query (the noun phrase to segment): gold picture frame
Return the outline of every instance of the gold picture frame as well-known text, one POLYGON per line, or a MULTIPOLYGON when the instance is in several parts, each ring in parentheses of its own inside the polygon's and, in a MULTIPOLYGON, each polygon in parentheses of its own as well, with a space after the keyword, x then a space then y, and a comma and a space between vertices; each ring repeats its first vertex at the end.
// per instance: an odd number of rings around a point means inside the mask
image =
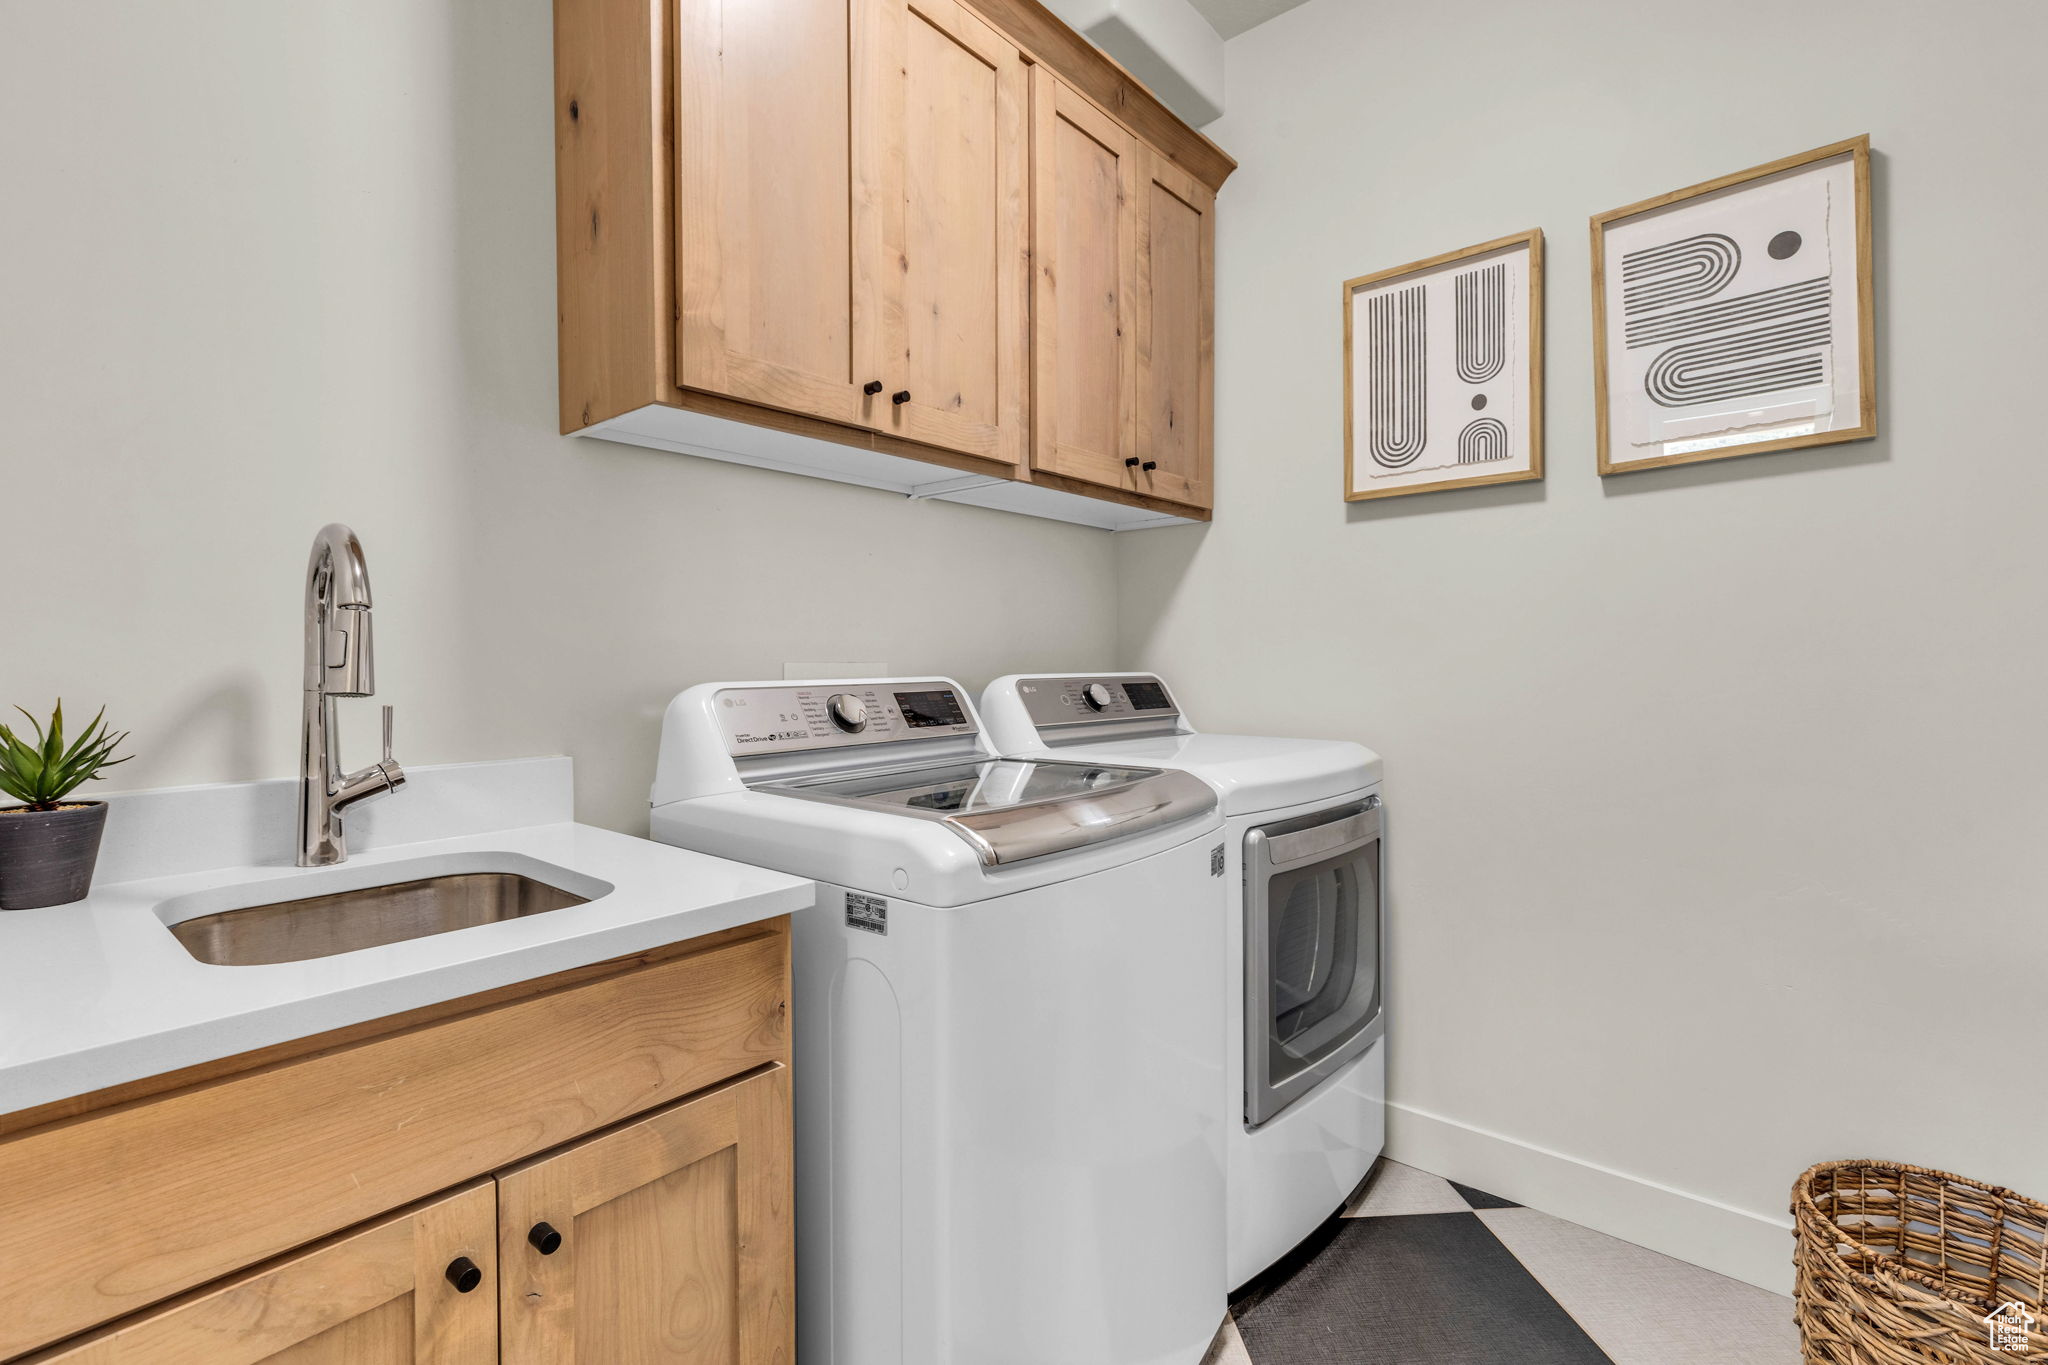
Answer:
MULTIPOLYGON (((1867 439, 1878 434, 1869 136, 1860 135, 1596 215, 1590 219, 1598 469, 1602 476, 1867 439), (1724 231, 1698 233, 1712 212, 1739 212, 1734 191, 1786 186, 1803 173, 1816 194, 1825 175, 1830 196, 1841 177, 1835 167, 1846 167, 1855 216, 1846 231, 1827 223, 1827 275, 1736 294, 1749 274, 1742 261, 1757 261, 1756 241, 1744 259, 1740 243, 1724 231), (1622 290, 1688 290, 1682 303, 1652 303, 1649 315, 1621 313, 1625 356, 1614 356, 1607 257, 1616 234, 1643 231, 1661 221, 1678 231, 1677 211, 1691 207, 1694 234, 1662 246, 1622 252, 1645 258, 1712 237, 1728 243, 1739 264, 1701 259, 1698 277, 1666 257, 1662 276, 1641 276, 1651 283, 1617 281, 1622 290), (1669 431, 1697 427, 1693 434, 1632 443, 1625 448, 1657 451, 1639 458, 1617 458, 1614 424, 1621 393, 1634 394, 1634 378, 1617 386, 1610 362, 1644 366, 1643 388, 1652 404, 1673 403, 1691 393, 1713 393, 1692 403, 1729 409, 1670 422, 1669 431), (1840 415, 1843 367, 1837 358, 1847 335, 1855 337, 1854 402, 1840 415), (1631 325, 1664 340, 1664 349, 1645 361, 1627 361, 1626 352, 1656 346, 1656 341, 1627 344, 1631 325), (1835 247, 1853 244, 1853 281, 1836 270, 1835 247), (1735 400, 1822 394, 1736 411, 1735 400), (1840 320, 1840 303, 1854 298, 1854 322, 1840 320), (1796 410, 1824 401, 1828 408, 1803 419, 1796 410), (1779 366, 1777 389, 1749 387, 1770 382, 1770 366, 1779 366), (1674 376, 1663 394, 1650 376, 1674 376), (1748 337, 1748 359, 1729 359, 1748 337), (1789 291, 1813 288, 1823 278, 1826 286, 1802 297, 1789 291), (1812 341, 1818 329, 1824 327, 1828 341, 1812 341), (1786 348, 1804 339, 1803 352, 1786 348), (1740 321, 1745 308, 1756 321, 1740 321)), ((1801 234, 1786 229, 1765 240, 1763 253, 1779 274, 1805 274, 1783 266, 1801 247, 1801 234)), ((1640 407, 1631 425, 1638 435, 1653 425, 1640 407)))
MULTIPOLYGON (((1537 228, 1344 281, 1342 292, 1344 324, 1344 485, 1346 502, 1543 479, 1543 232, 1537 228), (1456 278, 1476 273, 1453 268, 1491 256, 1504 266, 1526 262, 1519 292, 1512 287, 1516 276, 1504 272, 1498 331, 1501 361, 1493 376, 1524 372, 1512 353, 1520 349, 1526 362, 1526 389, 1511 382, 1506 388, 1516 404, 1511 427, 1497 417, 1468 420, 1453 440, 1453 463, 1421 464, 1428 448, 1425 392, 1422 411, 1401 444, 1390 456, 1402 463, 1388 465, 1389 446, 1364 433, 1375 458, 1368 469, 1358 457, 1360 434, 1358 311, 1361 297, 1378 298, 1395 282, 1413 279, 1419 285, 1449 281, 1449 301, 1423 290, 1417 297, 1425 312, 1448 313, 1459 327, 1466 313, 1456 278), (1510 450, 1506 459, 1465 459, 1468 432, 1481 426, 1504 433, 1497 438, 1510 450), (1435 473, 1469 464, 1474 472, 1434 479, 1435 473), (1513 325, 1518 311, 1526 328, 1513 325), (1486 468, 1505 463, 1513 468, 1486 468)), ((1474 391, 1465 397, 1471 408, 1483 412, 1491 399, 1479 390, 1488 381, 1465 381, 1462 334, 1454 333, 1449 380, 1474 391)), ((1432 358, 1423 338, 1416 338, 1413 362, 1426 380, 1432 358)), ((1442 370, 1443 347, 1440 340, 1434 357, 1442 370)), ((1489 455, 1490 443, 1475 453, 1489 455)), ((1366 406, 1384 407, 1382 399, 1366 406)))

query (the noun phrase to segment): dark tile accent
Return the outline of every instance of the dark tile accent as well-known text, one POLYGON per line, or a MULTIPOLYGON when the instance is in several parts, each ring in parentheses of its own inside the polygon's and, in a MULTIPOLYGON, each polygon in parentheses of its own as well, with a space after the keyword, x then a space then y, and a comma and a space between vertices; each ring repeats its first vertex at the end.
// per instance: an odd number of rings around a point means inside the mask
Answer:
POLYGON ((1345 1220, 1313 1259, 1297 1266, 1293 1275, 1234 1312, 1253 1365, 1612 1365, 1611 1361, 1474 1214, 1456 1213, 1345 1220))
POLYGON ((1326 1220, 1281 1258, 1231 1294, 1229 1304, 1233 1315, 1241 1314, 1286 1284, 1319 1257, 1341 1233, 1346 1222, 1340 1211, 1338 1215, 1326 1220))
POLYGON ((1478 1189, 1451 1181, 1450 1183, 1460 1196, 1475 1209, 1493 1209, 1521 1207, 1517 1203, 1478 1189))

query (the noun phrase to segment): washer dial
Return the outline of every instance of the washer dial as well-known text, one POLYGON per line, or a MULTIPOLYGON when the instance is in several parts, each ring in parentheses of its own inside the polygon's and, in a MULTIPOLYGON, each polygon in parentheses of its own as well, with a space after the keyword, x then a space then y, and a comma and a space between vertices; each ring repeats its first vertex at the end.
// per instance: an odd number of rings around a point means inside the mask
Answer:
POLYGON ((1091 710, 1099 712, 1108 708, 1114 700, 1114 695, 1107 686, 1098 681, 1085 686, 1082 694, 1084 702, 1091 710))
POLYGON ((847 733, 857 733, 866 729, 868 722, 867 707, 860 697, 847 693, 837 693, 828 698, 827 707, 831 719, 836 727, 847 733))

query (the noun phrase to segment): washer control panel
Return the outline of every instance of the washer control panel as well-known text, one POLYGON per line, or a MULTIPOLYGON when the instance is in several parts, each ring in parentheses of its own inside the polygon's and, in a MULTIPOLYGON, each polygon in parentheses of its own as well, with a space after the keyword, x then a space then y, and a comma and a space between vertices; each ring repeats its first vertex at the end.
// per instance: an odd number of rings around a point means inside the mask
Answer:
POLYGON ((855 694, 842 692, 833 695, 827 699, 826 707, 829 717, 838 728, 847 733, 859 733, 867 728, 867 709, 865 701, 855 694))
POLYGON ((805 751, 928 738, 973 735, 979 731, 959 694, 949 683, 938 681, 878 684, 860 683, 724 689, 715 698, 728 749, 734 756, 805 751))
POLYGON ((1017 683, 1018 693, 1033 724, 1040 729, 1102 722, 1177 722, 1179 710, 1161 680, 1151 676, 1114 677, 1026 678, 1017 683))

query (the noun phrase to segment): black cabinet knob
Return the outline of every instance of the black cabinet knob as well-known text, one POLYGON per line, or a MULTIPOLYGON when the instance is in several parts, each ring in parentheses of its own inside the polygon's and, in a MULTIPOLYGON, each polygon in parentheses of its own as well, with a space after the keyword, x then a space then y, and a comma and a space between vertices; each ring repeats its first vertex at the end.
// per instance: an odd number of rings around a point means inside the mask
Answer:
POLYGON ((893 394, 891 400, 893 404, 900 406, 908 403, 911 399, 911 393, 907 389, 893 394))
POLYGON ((467 1256, 461 1256, 452 1261, 445 1270, 445 1277, 459 1293, 468 1294, 480 1286, 484 1275, 478 1265, 467 1256))
POLYGON ((862 392, 866 395, 871 397, 880 393, 885 388, 881 380, 872 380, 863 385, 862 392))
POLYGON ((1141 467, 1143 471, 1148 472, 1157 469, 1157 461, 1143 461, 1141 467))
POLYGON ((562 1234, 547 1222, 543 1221, 535 1224, 529 1231, 527 1241, 544 1256, 554 1254, 562 1245, 562 1234))
POLYGON ((1123 462, 1125 467, 1130 468, 1138 466, 1140 462, 1138 457, 1127 457, 1123 462))

